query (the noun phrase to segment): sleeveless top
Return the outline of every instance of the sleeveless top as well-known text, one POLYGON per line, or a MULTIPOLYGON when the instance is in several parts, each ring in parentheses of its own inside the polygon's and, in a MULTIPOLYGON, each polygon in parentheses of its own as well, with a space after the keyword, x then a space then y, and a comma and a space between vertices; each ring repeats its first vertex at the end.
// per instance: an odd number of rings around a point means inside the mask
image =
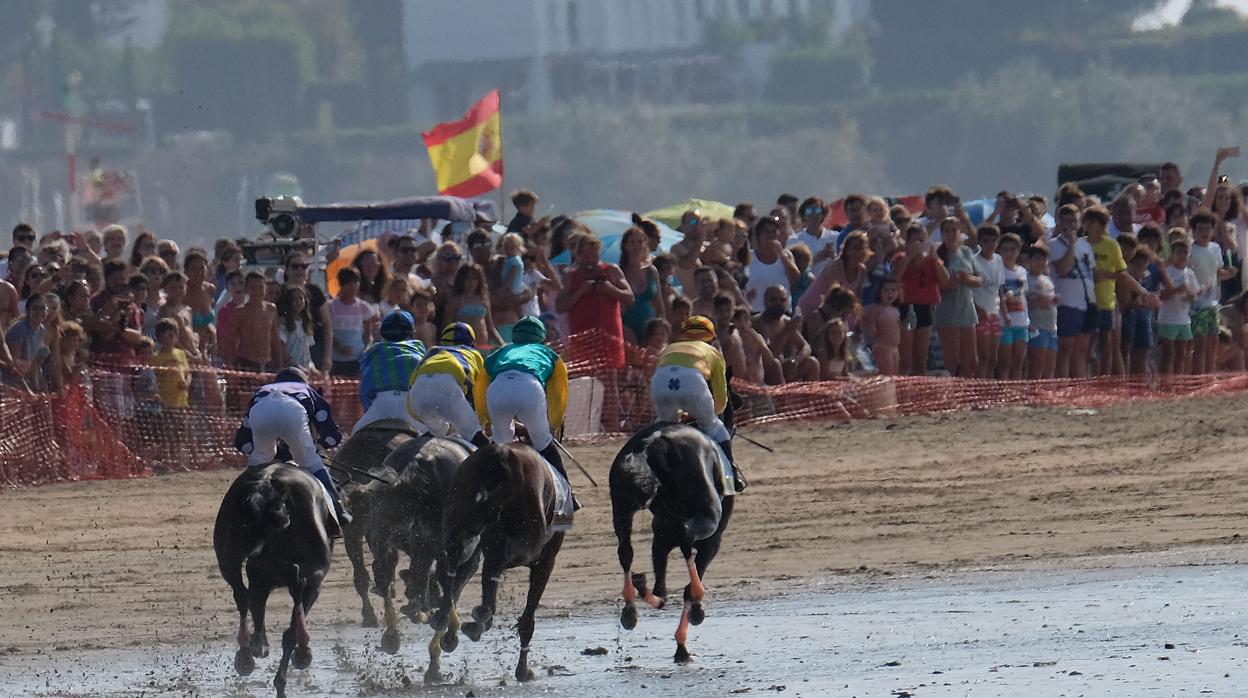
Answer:
POLYGON ((772 286, 780 286, 791 292, 791 285, 786 274, 782 260, 778 257, 775 262, 768 264, 759 260, 756 251, 752 251, 750 264, 748 266, 748 279, 746 287, 746 294, 750 301, 751 308, 755 313, 764 311, 764 299, 766 289, 772 286), (751 290, 757 291, 753 297, 748 296, 751 290))
MULTIPOLYGON (((573 361, 586 360, 596 363, 603 361, 610 367, 621 368, 625 365, 625 353, 623 341, 622 309, 619 300, 606 295, 590 292, 581 298, 568 312, 569 330, 574 334, 598 329, 606 338, 601 347, 599 342, 572 342, 571 352, 573 361)), ((570 268, 568 279, 570 292, 574 292, 589 282, 585 271, 579 265, 570 268)), ((595 271, 597 276, 605 277, 608 264, 600 262, 595 271)))
POLYGON ((632 330, 639 343, 643 342, 646 326, 650 320, 657 316, 652 302, 658 291, 658 277, 657 272, 653 274, 647 268, 646 273, 647 283, 642 291, 635 294, 635 301, 622 314, 622 324, 632 330))

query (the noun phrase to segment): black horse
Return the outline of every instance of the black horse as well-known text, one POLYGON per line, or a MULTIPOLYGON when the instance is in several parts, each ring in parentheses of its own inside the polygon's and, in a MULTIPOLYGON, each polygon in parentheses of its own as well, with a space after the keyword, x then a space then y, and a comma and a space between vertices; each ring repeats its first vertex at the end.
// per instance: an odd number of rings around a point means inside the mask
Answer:
POLYGON ((352 501, 361 504, 368 513, 364 534, 373 558, 373 573, 377 590, 383 597, 385 631, 382 638, 382 651, 393 654, 399 650, 400 638, 397 624, 399 612, 420 624, 427 622, 435 600, 429 589, 431 571, 441 550, 443 535, 442 523, 446 500, 456 471, 474 449, 470 444, 454 439, 426 435, 406 442, 393 450, 374 472, 394 484, 376 481, 356 491, 352 501), (409 557, 409 569, 402 574, 407 602, 399 611, 395 610, 393 584, 400 551, 409 557))
POLYGON ((462 625, 463 633, 475 642, 493 625, 498 587, 506 569, 524 566, 530 569, 526 604, 517 626, 521 647, 514 676, 522 683, 536 678, 528 663, 535 613, 550 577, 565 533, 550 530, 556 504, 556 485, 543 458, 527 444, 486 445, 463 462, 453 480, 443 519, 443 547, 438 576, 442 599, 431 623, 443 650, 451 653, 459 643, 456 634, 459 621, 454 607, 460 593, 482 558, 482 603, 472 611, 473 620, 462 625))
MULTIPOLYGON (((378 620, 369 597, 371 582, 364 554, 365 534, 370 526, 370 511, 371 497, 360 496, 362 489, 376 481, 359 474, 360 470, 367 472, 381 465, 393 451, 420 436, 405 421, 394 419, 375 422, 352 434, 335 453, 332 463, 340 470, 352 468, 350 480, 341 486, 341 495, 352 515, 353 523, 343 526, 343 546, 352 565, 354 587, 361 601, 363 627, 378 628, 378 620)), ((401 472, 401 468, 395 467, 396 472, 401 472)))
POLYGON ((278 463, 246 469, 233 483, 224 497, 215 523, 213 543, 221 575, 230 586, 239 615, 238 646, 234 664, 239 675, 248 675, 255 669, 254 657, 267 657, 269 650, 264 623, 267 598, 274 587, 287 587, 294 602, 290 624, 282 636, 282 655, 274 682, 278 697, 284 696, 288 663, 305 670, 311 663, 310 638, 306 618, 317 599, 332 557, 332 536, 339 533, 332 506, 321 484, 312 476, 288 463, 278 463), (249 611, 254 622, 254 634, 248 631, 246 620, 249 611), (248 586, 242 580, 245 563, 248 586))
POLYGON ((682 424, 655 423, 632 436, 613 461, 609 477, 614 531, 618 540, 618 557, 624 573, 623 597, 625 604, 621 614, 621 625, 626 629, 634 628, 638 619, 634 600, 639 596, 655 609, 665 606, 667 557, 673 548, 680 547, 691 582, 684 589, 682 615, 675 637, 677 644, 675 662, 684 664, 692 660, 686 645, 689 624, 700 625, 706 615, 702 605, 705 593, 702 579, 719 549, 722 537, 732 513, 734 498, 724 481, 722 454, 714 442, 695 427, 682 424), (645 574, 632 574, 634 553, 631 540, 634 515, 646 507, 652 512, 654 591, 646 589, 645 574))

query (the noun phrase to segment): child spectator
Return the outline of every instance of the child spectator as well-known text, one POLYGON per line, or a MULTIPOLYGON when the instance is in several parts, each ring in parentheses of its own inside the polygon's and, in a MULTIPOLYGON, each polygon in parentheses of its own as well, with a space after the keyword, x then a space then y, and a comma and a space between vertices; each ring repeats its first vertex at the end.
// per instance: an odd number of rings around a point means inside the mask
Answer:
POLYGON ((522 256, 524 251, 524 240, 518 233, 507 233, 500 242, 500 250, 503 257, 500 275, 500 287, 513 295, 520 295, 524 293, 524 265, 522 256))
MULTIPOLYGON (((1143 376, 1147 374, 1149 356, 1154 345, 1154 304, 1149 300, 1151 296, 1142 296, 1125 289, 1118 299, 1123 312, 1123 327, 1124 343, 1128 350, 1128 369, 1131 375, 1143 376)), ((1137 245, 1128 259, 1128 273, 1149 291, 1155 290, 1149 286, 1151 251, 1147 246, 1137 245)), ((1129 233, 1119 237, 1120 244, 1129 238, 1129 233)))
POLYGON ((144 336, 136 347, 136 358, 138 366, 133 392, 135 400, 135 410, 138 432, 146 438, 150 439, 159 431, 158 420, 163 412, 163 403, 161 397, 159 380, 154 368, 155 362, 154 358, 156 343, 149 337, 144 336))
POLYGON ((383 318, 397 310, 408 310, 410 305, 410 288, 408 280, 402 276, 390 278, 382 292, 382 297, 379 307, 379 315, 383 318))
POLYGON ((668 321, 671 327, 682 327, 684 323, 692 314, 692 305, 689 299, 682 295, 677 295, 669 307, 669 312, 668 321))
POLYGON ((901 333, 901 317, 898 302, 900 295, 900 283, 894 279, 885 279, 880 286, 878 302, 867 307, 863 320, 863 328, 871 347, 872 354, 880 375, 896 375, 899 370, 899 364, 901 333))
POLYGON ((1170 284, 1160 292, 1162 304, 1158 314, 1158 332, 1160 337, 1161 351, 1159 373, 1166 375, 1187 372, 1189 348, 1193 337, 1191 325, 1191 307, 1201 289, 1194 271, 1187 267, 1190 251, 1189 243, 1182 239, 1172 239, 1170 263, 1165 272, 1170 284))
POLYGON ((1109 214, 1104 208, 1098 206, 1084 212, 1083 223, 1094 258, 1094 292, 1097 317, 1096 327, 1098 338, 1100 375, 1122 375, 1125 371, 1121 350, 1117 318, 1117 287, 1120 282, 1124 282, 1135 291, 1146 294, 1143 288, 1126 273, 1126 264, 1120 247, 1114 238, 1110 237, 1108 230, 1109 214))
POLYGON ((216 288, 214 283, 209 280, 209 261, 203 250, 191 249, 184 258, 184 271, 188 280, 187 284, 186 301, 191 310, 192 326, 197 336, 196 347, 203 350, 197 353, 209 356, 215 353, 216 335, 216 321, 214 303, 216 288))
POLYGON ((240 271, 235 270, 227 273, 225 279, 225 292, 218 301, 216 305, 216 313, 217 341, 218 347, 228 344, 233 345, 237 343, 237 338, 229 336, 229 332, 234 329, 231 325, 231 316, 246 303, 246 296, 245 275, 240 271))
POLYGON ((906 232, 906 245, 904 251, 898 254, 894 262, 894 274, 901 281, 904 322, 901 338, 900 357, 901 373, 913 375, 925 375, 933 320, 933 307, 940 302, 942 285, 949 281, 949 274, 942 262, 933 254, 929 243, 927 229, 921 224, 913 222, 906 232))
POLYGON ((816 356, 819 362, 820 369, 819 374, 820 380, 845 380, 850 376, 854 367, 854 356, 849 339, 849 333, 847 325, 841 319, 834 319, 825 326, 820 340, 816 345, 816 356))
MULTIPOLYGON (((795 309, 805 293, 810 289, 815 277, 811 267, 813 256, 810 249, 803 243, 798 243, 789 248, 799 272, 799 276, 793 284, 793 295, 792 300, 795 309)), ((830 244, 824 249, 833 249, 830 244)))
POLYGON ((152 356, 152 366, 157 369, 157 378, 161 403, 165 409, 184 409, 189 407, 190 368, 188 354, 178 345, 183 334, 183 329, 178 321, 171 317, 165 317, 158 322, 156 331, 159 350, 152 356))
POLYGON ((429 291, 422 289, 412 292, 410 306, 414 322, 414 338, 424 343, 426 347, 432 347, 436 345, 437 329, 431 320, 434 307, 433 297, 429 291))
POLYGON ((1054 378, 1058 345, 1057 326, 1057 306, 1059 301, 1054 284, 1048 275, 1048 252, 1040 247, 1030 245, 1025 252, 1025 260, 1028 272, 1026 297, 1028 306, 1029 331, 1028 354, 1030 358, 1029 376, 1032 380, 1054 378))
MULTIPOLYGON (((978 317, 976 329, 977 354, 979 361, 978 378, 992 378, 998 362, 998 355, 1003 345, 1009 346, 1002 337, 1001 287, 1005 277, 1002 257, 996 251, 1001 238, 1001 231, 996 225, 988 224, 978 228, 979 253, 974 256, 975 273, 981 280, 980 286, 972 288, 972 296, 978 317)), ((1003 362, 1008 366, 1008 359, 1003 357, 1003 362)))
POLYGON ((644 332, 643 345, 648 349, 656 354, 661 353, 667 346, 670 342, 671 326, 668 321, 662 318, 653 318, 647 324, 644 332))
POLYGON ((366 347, 371 343, 373 327, 377 318, 377 310, 368 302, 359 297, 360 273, 352 267, 344 267, 337 272, 338 296, 328 303, 334 338, 331 373, 336 376, 347 377, 357 377, 359 373, 359 359, 366 347))
POLYGON ((26 314, 4 332, 3 338, 13 362, 13 370, 21 375, 32 390, 44 393, 48 388, 43 368, 48 352, 45 338, 49 313, 49 300, 53 294, 36 294, 28 299, 26 306, 26 314))
POLYGON ((1024 378, 1030 323, 1026 294, 1028 278, 1028 271, 1017 263, 1023 242, 1015 233, 1008 233, 1001 239, 1000 248, 1004 275, 1000 290, 1002 299, 1001 316, 1004 322, 1000 341, 1002 354, 1000 358, 1002 379, 1019 380, 1024 378))
POLYGON ((1196 275, 1199 291, 1192 307, 1192 329, 1194 349, 1192 365, 1192 374, 1208 373, 1212 370, 1217 349, 1217 340, 1219 324, 1219 300, 1220 282, 1234 275, 1234 268, 1227 265, 1222 255, 1222 248, 1213 240, 1216 217, 1207 210, 1201 210, 1191 217, 1193 243, 1189 255, 1189 267, 1196 275))
POLYGON ((311 351, 314 328, 306 291, 300 287, 287 287, 283 292, 276 307, 277 317, 277 335, 281 349, 279 362, 284 366, 294 366, 315 372, 311 351))

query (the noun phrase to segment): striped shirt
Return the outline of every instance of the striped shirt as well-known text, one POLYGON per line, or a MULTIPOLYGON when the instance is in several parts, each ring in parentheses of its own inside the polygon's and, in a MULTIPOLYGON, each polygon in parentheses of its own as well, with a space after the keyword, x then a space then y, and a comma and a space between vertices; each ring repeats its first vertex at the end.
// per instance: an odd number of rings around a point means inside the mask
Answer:
POLYGON ((365 410, 369 409, 378 393, 392 391, 407 391, 410 386, 413 375, 426 354, 426 346, 419 339, 394 342, 385 341, 376 343, 367 349, 361 358, 359 388, 360 399, 365 410))

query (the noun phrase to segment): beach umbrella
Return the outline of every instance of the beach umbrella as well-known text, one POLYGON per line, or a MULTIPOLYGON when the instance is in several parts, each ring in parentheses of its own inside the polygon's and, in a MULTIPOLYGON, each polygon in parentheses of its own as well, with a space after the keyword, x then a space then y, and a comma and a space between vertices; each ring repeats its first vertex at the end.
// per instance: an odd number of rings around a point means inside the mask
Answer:
POLYGON ((696 209, 700 211, 703 216, 713 219, 732 219, 734 207, 717 201, 698 199, 689 199, 644 214, 645 217, 665 224, 673 228, 679 227, 682 215, 687 211, 696 209))
MULTIPOLYGON (((620 244, 624 232, 633 225, 631 212, 611 209, 596 209, 577 213, 572 217, 587 227, 602 243, 601 259, 606 262, 618 263, 620 256, 620 244)), ((659 250, 665 252, 682 239, 682 235, 664 223, 655 220, 655 223, 660 231, 661 239, 659 250)), ((571 262, 570 252, 566 250, 550 261, 555 264, 567 264, 571 262)))

